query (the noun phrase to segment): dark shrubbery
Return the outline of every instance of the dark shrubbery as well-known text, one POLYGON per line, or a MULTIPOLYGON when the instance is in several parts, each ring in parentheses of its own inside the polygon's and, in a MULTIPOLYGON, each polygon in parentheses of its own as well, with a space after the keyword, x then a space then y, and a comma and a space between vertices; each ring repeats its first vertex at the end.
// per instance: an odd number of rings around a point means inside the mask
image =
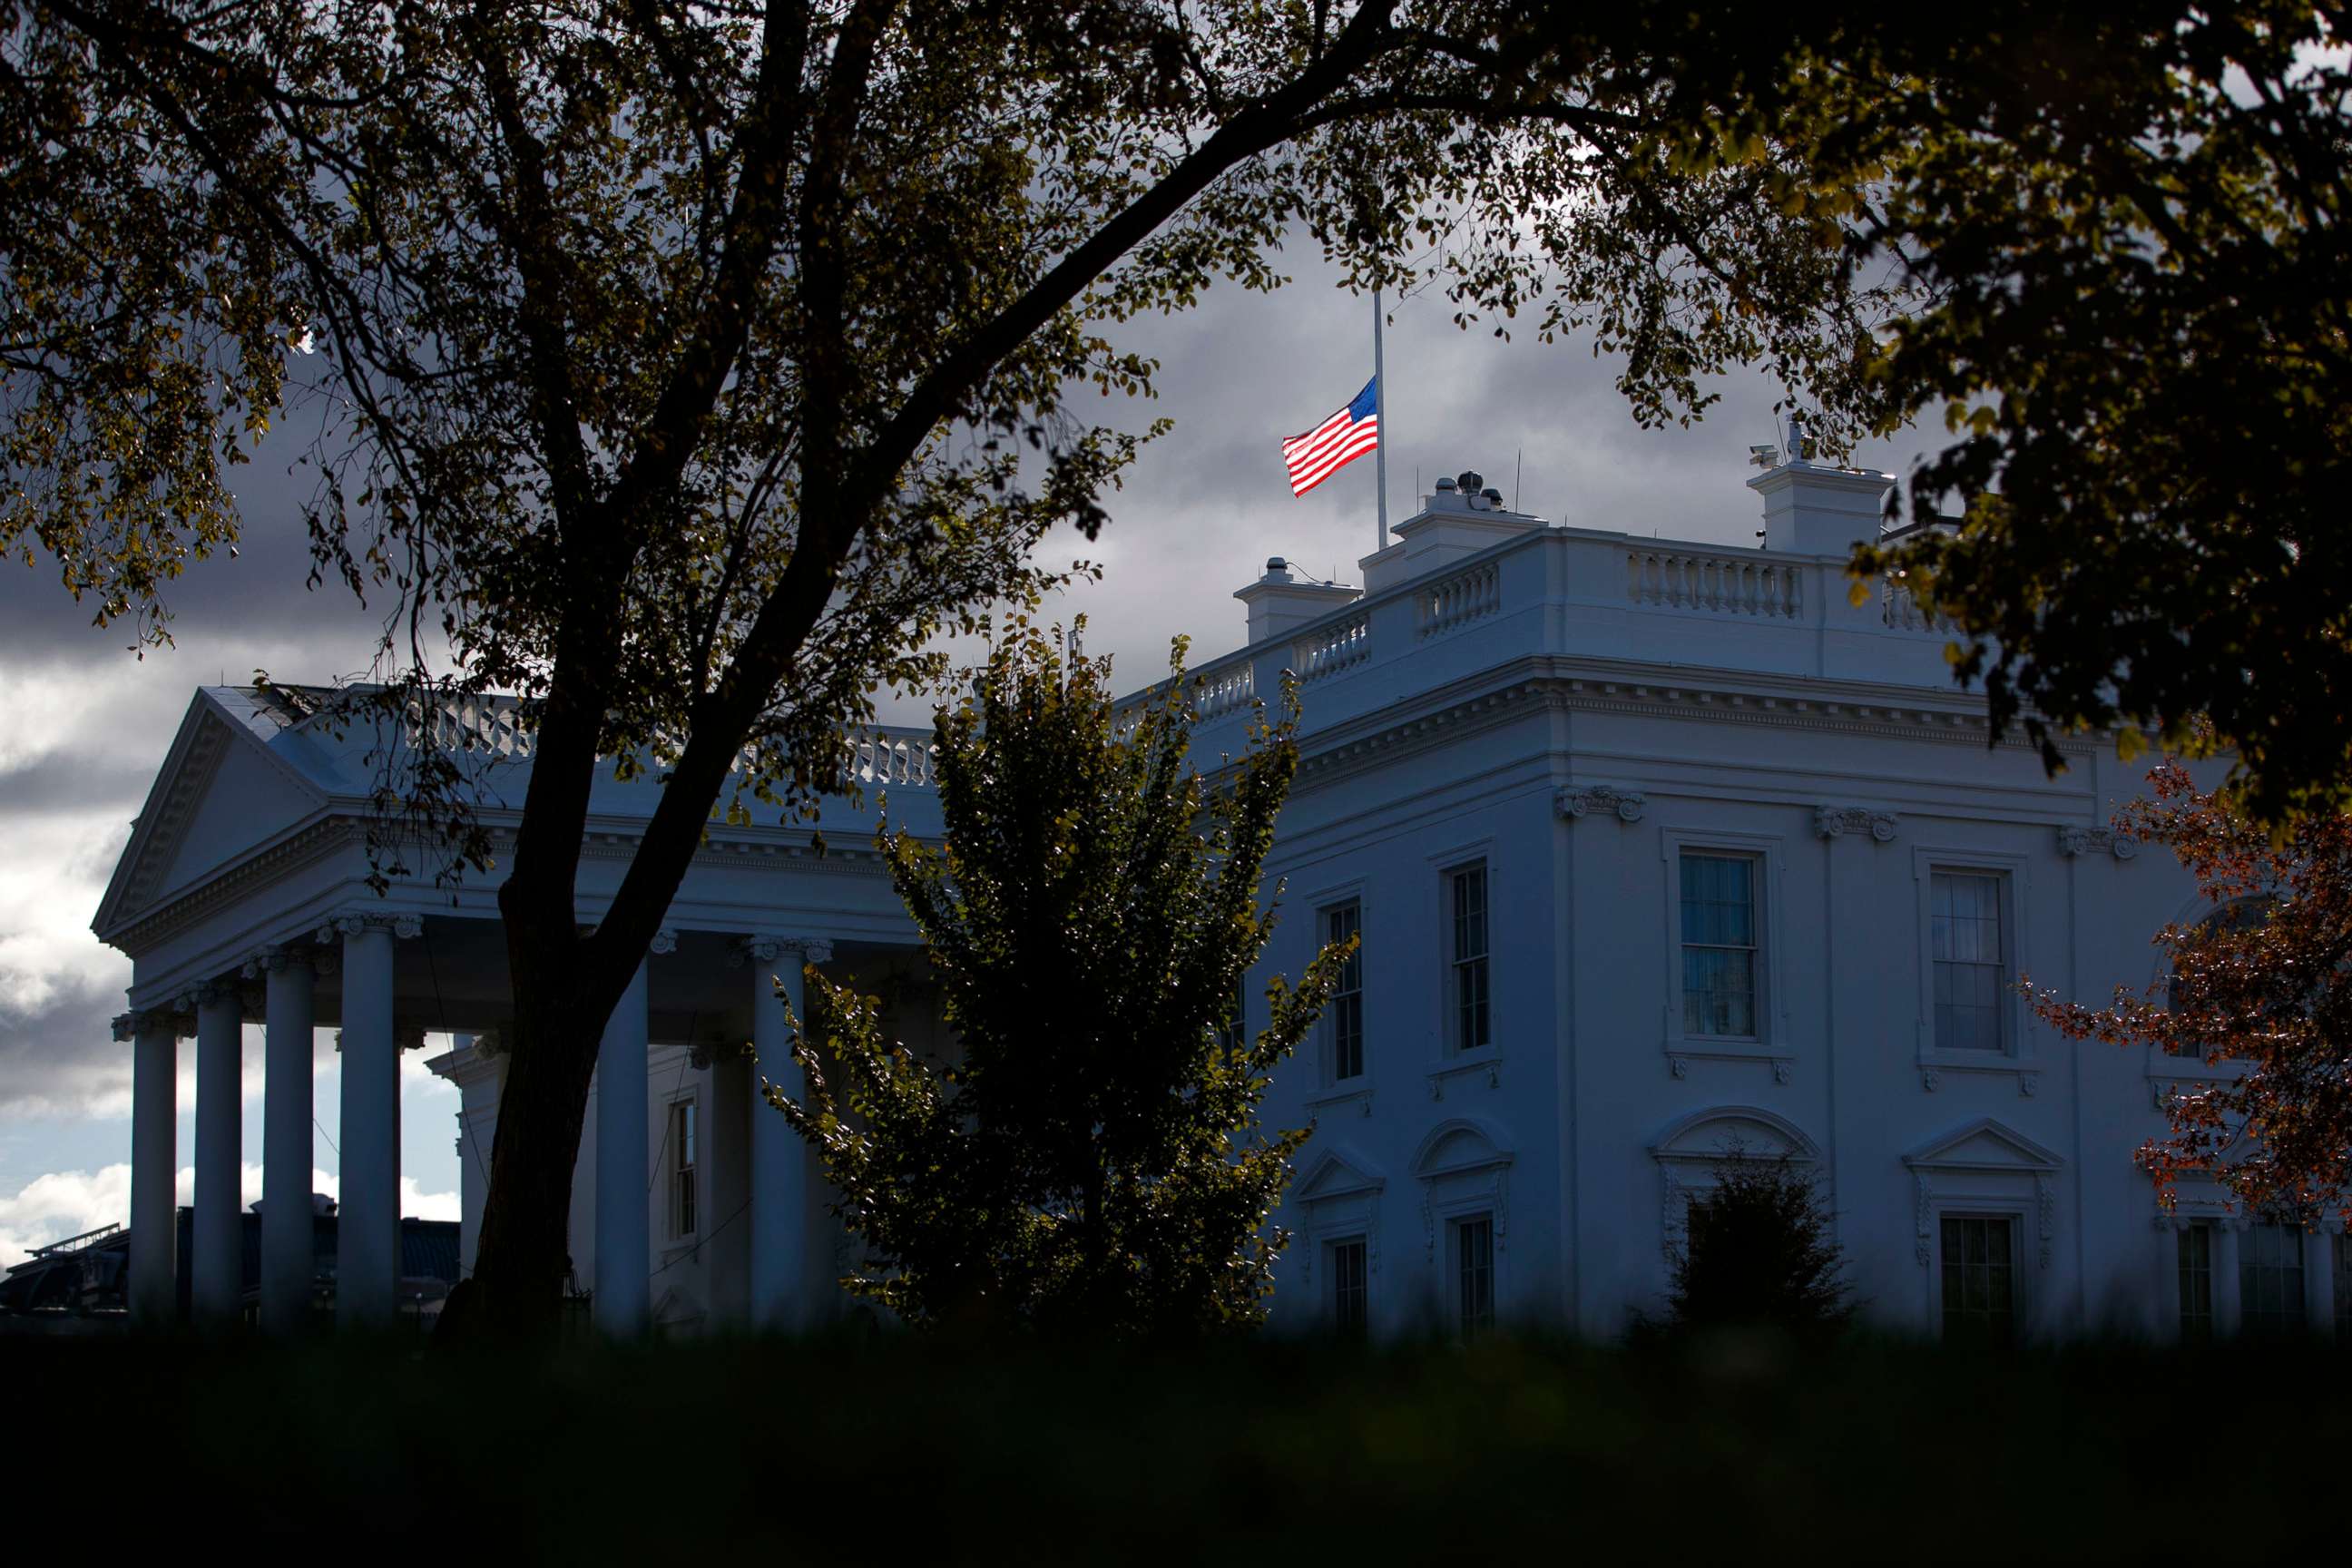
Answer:
POLYGON ((1850 1325, 1857 1307, 1843 1279, 1844 1260, 1811 1174, 1783 1156, 1767 1159, 1735 1149, 1717 1163, 1713 1193, 1690 1203, 1685 1246, 1673 1260, 1666 1329, 1680 1331, 1766 1325, 1808 1339, 1834 1337, 1850 1325))

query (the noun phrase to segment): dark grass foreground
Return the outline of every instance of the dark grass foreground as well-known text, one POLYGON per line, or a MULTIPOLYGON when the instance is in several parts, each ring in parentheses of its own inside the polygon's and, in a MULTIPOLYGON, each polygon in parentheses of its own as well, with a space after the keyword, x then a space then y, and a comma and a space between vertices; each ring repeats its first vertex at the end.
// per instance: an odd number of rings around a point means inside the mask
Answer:
POLYGON ((529 1560, 669 1562, 732 1541, 772 1561, 1118 1560, 1457 1560, 1502 1548, 1536 1561, 1785 1558, 2003 1561, 2302 1557, 2340 1529, 2352 1424, 2352 1359, 2323 1350, 2242 1349, 2197 1356, 2108 1346, 1971 1357, 1930 1346, 1867 1342, 1814 1355, 1756 1339, 1640 1353, 1526 1341, 1372 1351, 1266 1341, 1175 1354, 1019 1345, 982 1350, 902 1339, 735 1342, 425 1355, 413 1341, 269 1346, 0 1339, 16 1531, 43 1517, 121 1544, 148 1535, 205 1555, 301 1542, 323 1561, 470 1560, 488 1548, 529 1560))

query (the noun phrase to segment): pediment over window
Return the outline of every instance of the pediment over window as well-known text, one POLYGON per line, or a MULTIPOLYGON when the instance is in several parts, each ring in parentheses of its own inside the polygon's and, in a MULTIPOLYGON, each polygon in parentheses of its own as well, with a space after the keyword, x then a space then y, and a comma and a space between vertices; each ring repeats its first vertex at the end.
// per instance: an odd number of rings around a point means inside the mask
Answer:
POLYGON ((1385 1178, 1372 1173, 1370 1163, 1343 1145, 1329 1145, 1317 1151, 1303 1177, 1293 1184, 1288 1194, 1291 1201, 1304 1203, 1375 1194, 1384 1189, 1385 1178))
POLYGON ((2046 1173, 2060 1170, 2064 1163, 2063 1157, 1989 1116, 1979 1120, 1904 1155, 1904 1163, 1912 1169, 1988 1172, 2019 1171, 2046 1173))
POLYGON ((1413 1158, 1413 1175, 1423 1180, 1506 1165, 1515 1158, 1500 1128, 1482 1118, 1454 1118, 1439 1124, 1424 1137, 1413 1158))
POLYGON ((1800 1128, 1780 1114, 1759 1107, 1740 1105, 1714 1107, 1693 1113, 1670 1125, 1650 1147, 1655 1160, 1711 1164, 1736 1153, 1750 1158, 1772 1161, 1786 1157, 1797 1163, 1815 1163, 1820 1158, 1820 1149, 1800 1128))

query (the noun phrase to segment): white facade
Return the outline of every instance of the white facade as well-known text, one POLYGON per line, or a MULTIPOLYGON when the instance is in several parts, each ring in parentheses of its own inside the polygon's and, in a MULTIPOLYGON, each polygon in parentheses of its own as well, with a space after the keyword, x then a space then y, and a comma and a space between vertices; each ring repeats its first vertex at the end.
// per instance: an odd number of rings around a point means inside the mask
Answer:
MULTIPOLYGON (((2021 742, 1987 746, 1982 701, 1952 687, 1941 635, 1896 592, 1848 602, 1845 545, 1874 530, 1885 477, 1790 463, 1759 475, 1767 548, 1745 552, 1542 524, 1446 483, 1364 568, 1363 594, 1268 575, 1244 589, 1250 646, 1199 668, 1200 755, 1239 751, 1251 700, 1300 677, 1303 759, 1271 868, 1287 885, 1265 968, 1297 974, 1328 929, 1361 931, 1360 990, 1277 1079, 1267 1121, 1317 1124, 1280 1219, 1295 1231, 1274 1307, 1277 1326, 1361 1314, 1375 1331, 1516 1319, 1607 1335, 1659 1301, 1690 1203, 1727 1146, 1792 1156, 1817 1173, 1871 1321, 1933 1334, 2008 1304, 2015 1332, 2231 1331, 2299 1305, 2311 1329, 2331 1331, 2345 1290, 2345 1238, 2252 1229, 2200 1193, 2167 1217, 2134 1163, 2179 1064, 2053 1035, 2013 991, 2020 974, 2082 999, 2157 979, 2154 931, 2199 911, 2190 882, 2167 854, 2136 855, 2105 824, 2141 780, 2099 737, 2068 743, 2069 772, 2053 780, 2021 742)), ((174 1042, 197 1037, 197 1304, 219 1310, 205 1238, 234 1232, 238 1019, 268 1019, 266 1166, 308 1173, 309 1029, 342 1028, 345 1231, 394 1221, 397 1194, 394 1049, 429 1029, 469 1037, 433 1065, 465 1090, 460 1141, 469 1259, 496 1119, 506 978, 491 878, 444 892, 422 876, 366 892, 367 742, 330 735, 281 696, 199 691, 100 913, 98 931, 136 961, 123 1037, 138 1040, 133 1220, 169 1204, 174 1042)), ((715 826, 606 1041, 574 1188, 572 1258, 606 1327, 809 1322, 833 1310, 842 1246, 808 1153, 755 1099, 745 1039, 770 1073, 787 1072, 771 974, 796 988, 802 956, 882 992, 910 1044, 938 1043, 921 957, 869 843, 871 814, 829 802, 821 859, 802 828, 715 826), (601 1092, 611 1065, 644 1062, 625 1096, 601 1092)), ((590 921, 614 891, 651 790, 599 782, 579 903, 590 921)), ((936 823, 921 734, 885 731, 865 740, 859 767, 917 832, 936 823)), ((486 744, 485 799, 518 800, 530 742, 501 709, 442 714, 486 744)), ((390 1310, 383 1269, 347 1241, 341 1300, 355 1318, 390 1310)), ((170 1260, 133 1256, 134 1298, 167 1311, 170 1260)))

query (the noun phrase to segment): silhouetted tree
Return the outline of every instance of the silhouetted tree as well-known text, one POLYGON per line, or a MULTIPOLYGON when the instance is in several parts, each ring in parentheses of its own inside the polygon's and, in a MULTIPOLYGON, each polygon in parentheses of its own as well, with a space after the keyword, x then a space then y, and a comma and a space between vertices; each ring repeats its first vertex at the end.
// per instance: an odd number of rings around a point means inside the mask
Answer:
POLYGON ((1831 1337, 1849 1324, 1855 1310, 1843 1277, 1844 1258, 1811 1174, 1784 1155, 1769 1159, 1734 1148, 1715 1163, 1715 1189, 1689 1205, 1685 1244, 1672 1261, 1667 1327, 1675 1330, 1769 1325, 1805 1337, 1831 1337))
POLYGON ((1251 1040, 1232 1027, 1232 1002, 1274 926, 1256 895, 1277 812, 1297 766, 1296 697, 1286 689, 1279 720, 1252 723, 1249 750, 1211 784, 1185 762, 1192 720, 1179 648, 1171 681, 1137 710, 1114 710, 1108 661, 1062 656, 1034 627, 1020 626, 996 645, 970 696, 939 710, 935 770, 945 841, 933 850, 902 829, 878 837, 897 888, 924 940, 958 1055, 936 1060, 883 1037, 877 1000, 807 970, 815 1028, 794 1027, 806 1096, 765 1095, 819 1151, 840 1195, 835 1210, 866 1247, 866 1265, 848 1288, 919 1324, 1030 1325, 1087 1334, 1197 1333, 1257 1323, 1286 1234, 1267 1225, 1306 1131, 1260 1135, 1255 1113, 1270 1071, 1311 1028, 1354 942, 1325 946, 1294 991, 1277 974, 1265 989, 1266 1026, 1251 1040))

